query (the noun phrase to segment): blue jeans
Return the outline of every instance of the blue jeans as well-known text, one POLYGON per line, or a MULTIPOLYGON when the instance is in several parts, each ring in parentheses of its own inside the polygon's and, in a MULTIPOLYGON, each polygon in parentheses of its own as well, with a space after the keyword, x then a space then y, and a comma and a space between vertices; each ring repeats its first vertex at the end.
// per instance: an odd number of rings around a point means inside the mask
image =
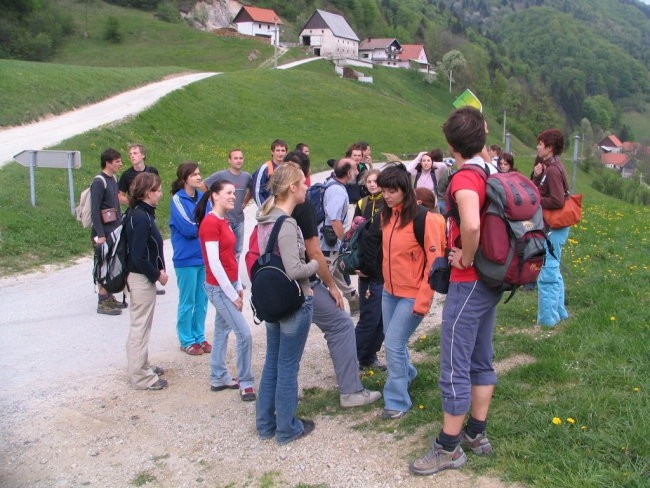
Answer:
POLYGON ((561 320, 568 318, 568 313, 565 307, 565 288, 560 266, 562 250, 568 238, 570 227, 558 229, 554 229, 550 231, 548 237, 553 247, 554 258, 547 248, 544 264, 539 274, 537 283, 538 287, 538 305, 537 324, 545 326, 554 326, 561 320))
POLYGON ((229 222, 231 229, 235 235, 236 239, 235 248, 235 256, 238 263, 239 263, 239 258, 242 253, 244 241, 244 221, 239 222, 229 222))
POLYGON ((231 330, 235 332, 236 340, 238 379, 241 389, 254 386, 254 379, 251 368, 252 346, 252 338, 250 328, 243 315, 226 295, 220 287, 205 283, 205 288, 209 298, 216 310, 214 326, 214 341, 210 361, 211 372, 210 377, 210 384, 217 387, 229 384, 232 380, 232 376, 228 372, 226 365, 226 357, 228 337, 231 330))
POLYGON ((424 317, 412 314, 414 298, 403 298, 392 295, 384 289, 382 295, 382 309, 384 329, 384 346, 386 355, 388 375, 383 392, 386 409, 406 412, 411 408, 412 404, 408 390, 409 385, 417 375, 417 369, 411 364, 408 349, 408 340, 421 322, 424 317))
POLYGON ((201 344, 205 339, 205 320, 207 312, 207 296, 203 285, 205 281, 205 266, 176 267, 175 269, 179 294, 179 299, 177 311, 177 332, 181 348, 185 348, 193 344, 201 344))
POLYGON ((369 366, 377 361, 377 353, 381 348, 382 343, 384 339, 382 313, 382 304, 383 284, 378 282, 365 279, 359 279, 359 292, 360 316, 355 331, 357 350, 357 358, 361 366, 369 366))
POLYGON ((299 367, 311 324, 312 314, 312 296, 307 296, 303 306, 287 318, 277 322, 266 322, 267 342, 266 356, 259 388, 256 406, 256 426, 259 436, 265 440, 275 436, 278 443, 283 444, 291 441, 304 432, 303 424, 296 416, 298 401, 298 375, 299 367))

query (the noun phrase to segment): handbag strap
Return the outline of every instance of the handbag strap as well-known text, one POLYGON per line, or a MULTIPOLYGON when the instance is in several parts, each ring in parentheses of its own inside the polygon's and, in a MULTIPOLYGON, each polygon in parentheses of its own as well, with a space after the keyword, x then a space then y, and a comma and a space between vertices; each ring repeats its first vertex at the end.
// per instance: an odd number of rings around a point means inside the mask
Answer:
POLYGON ((272 253, 276 243, 278 235, 284 221, 289 216, 283 215, 278 218, 274 224, 273 228, 266 245, 265 254, 269 254, 272 253))

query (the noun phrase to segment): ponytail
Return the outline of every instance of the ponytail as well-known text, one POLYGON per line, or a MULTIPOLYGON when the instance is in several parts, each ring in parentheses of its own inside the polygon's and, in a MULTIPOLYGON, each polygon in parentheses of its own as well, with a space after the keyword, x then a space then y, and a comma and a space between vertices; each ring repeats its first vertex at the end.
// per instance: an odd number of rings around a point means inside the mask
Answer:
POLYGON ((204 219, 207 212, 207 206, 213 192, 209 188, 202 196, 198 202, 195 209, 195 220, 197 227, 200 226, 202 220, 204 219))
POLYGON ((198 163, 191 161, 187 161, 182 163, 178 166, 176 174, 177 178, 171 185, 171 195, 173 195, 179 191, 179 190, 183 189, 187 180, 195 171, 198 167, 198 163))

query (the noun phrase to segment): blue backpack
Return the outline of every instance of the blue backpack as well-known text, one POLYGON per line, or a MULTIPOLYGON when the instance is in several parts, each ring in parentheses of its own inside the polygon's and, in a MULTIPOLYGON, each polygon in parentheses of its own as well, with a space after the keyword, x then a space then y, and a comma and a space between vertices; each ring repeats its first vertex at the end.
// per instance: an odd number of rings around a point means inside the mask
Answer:
POLYGON ((324 196, 326 189, 327 189, 335 184, 344 185, 333 178, 328 178, 325 182, 312 184, 307 190, 306 199, 311 202, 315 210, 316 218, 316 224, 317 226, 324 222, 325 218, 324 201, 324 196))

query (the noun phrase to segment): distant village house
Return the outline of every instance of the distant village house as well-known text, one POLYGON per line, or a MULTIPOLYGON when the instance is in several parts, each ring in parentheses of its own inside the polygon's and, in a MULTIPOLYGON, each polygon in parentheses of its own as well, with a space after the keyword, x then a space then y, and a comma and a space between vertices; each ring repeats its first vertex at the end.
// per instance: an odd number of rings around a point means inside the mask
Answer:
POLYGON ((395 38, 367 38, 359 44, 359 58, 365 60, 378 64, 390 67, 399 67, 402 50, 401 44, 395 38))
POLYGON ((279 27, 282 23, 281 19, 272 9, 268 9, 248 6, 243 6, 232 21, 237 27, 237 31, 242 34, 263 38, 268 40, 271 45, 279 45, 279 27))
POLYGON ((354 59, 358 58, 359 41, 358 37, 347 22, 343 16, 317 9, 304 26, 299 36, 301 45, 307 47, 316 56, 338 59, 349 58, 354 59))

